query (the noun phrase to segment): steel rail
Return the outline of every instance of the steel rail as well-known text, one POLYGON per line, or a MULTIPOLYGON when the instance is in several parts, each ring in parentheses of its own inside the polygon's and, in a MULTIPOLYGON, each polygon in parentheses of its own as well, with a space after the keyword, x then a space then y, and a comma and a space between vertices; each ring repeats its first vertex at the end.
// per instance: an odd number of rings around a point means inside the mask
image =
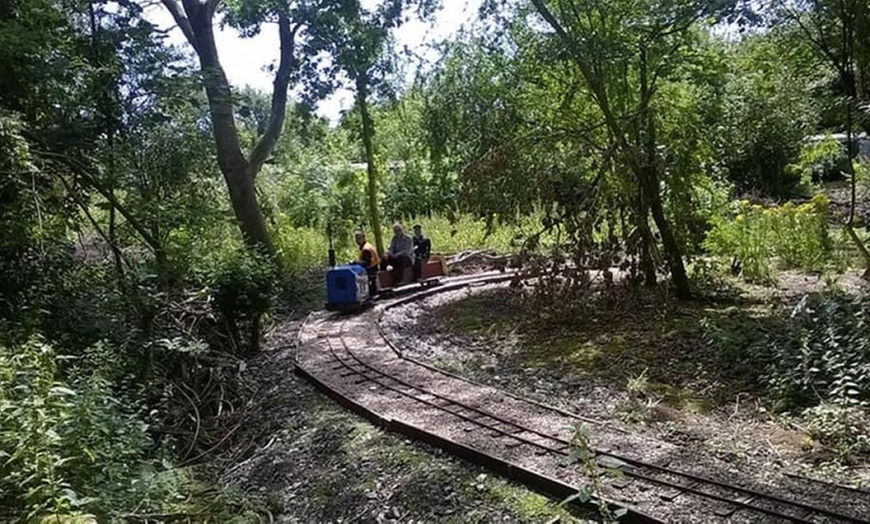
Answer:
MULTIPOLYGON (((558 479, 513 463, 479 449, 438 434, 411 423, 380 414, 343 393, 297 362, 295 372, 336 402, 382 429, 399 433, 407 437, 442 449, 455 456, 480 465, 507 478, 526 485, 536 491, 561 498, 567 498, 577 493, 577 487, 558 479)), ((631 506, 614 502, 602 497, 593 497, 590 501, 577 504, 591 508, 600 504, 607 504, 612 510, 623 509, 629 511, 619 520, 628 524, 665 524, 661 520, 650 516, 631 506)), ((345 367, 337 356, 333 354, 333 360, 339 361, 339 365, 330 367, 335 370, 345 367)))
MULTIPOLYGON (((852 523, 866 523, 870 521, 864 520, 823 508, 719 481, 695 474, 687 473, 597 449, 591 447, 596 456, 608 456, 637 467, 655 470, 665 474, 686 478, 693 481, 686 485, 660 479, 629 470, 622 470, 625 475, 648 482, 664 486, 682 492, 687 492, 768 515, 787 519, 796 522, 812 522, 805 518, 814 513, 852 523), (804 510, 810 514, 802 516, 791 515, 752 504, 760 499, 804 510), (697 489, 697 484, 706 484, 750 496, 750 499, 732 499, 697 489)), ((570 442, 528 427, 477 407, 469 405, 392 376, 374 367, 357 357, 344 341, 343 330, 345 322, 341 322, 339 333, 339 338, 346 352, 363 367, 401 385, 460 406, 465 409, 495 420, 504 425, 512 426, 523 431, 511 433, 483 424, 472 418, 455 413, 433 403, 381 383, 382 386, 468 421, 540 449, 546 452, 569 456, 570 442), (523 433, 529 433, 560 444, 557 449, 517 436, 523 433)), ((368 381, 377 381, 348 366, 353 371, 359 374, 368 381)))
POLYGON ((383 326, 383 318, 387 311, 437 294, 461 289, 472 286, 500 283, 515 278, 523 278, 516 274, 511 274, 510 276, 496 275, 475 278, 471 277, 466 277, 465 281, 425 291, 421 293, 397 299, 382 305, 382 309, 378 315, 376 322, 378 333, 396 355, 402 359, 437 373, 480 387, 486 387, 494 390, 507 397, 534 405, 546 411, 558 413, 564 417, 578 420, 605 427, 610 430, 625 434, 630 432, 602 421, 581 415, 558 407, 545 404, 536 400, 524 397, 498 387, 481 383, 477 381, 463 377, 414 358, 406 356, 402 350, 392 341, 383 326))
MULTIPOLYGON (((332 357, 346 368, 363 377, 358 383, 369 382, 374 382, 387 389, 408 397, 416 402, 428 405, 438 410, 476 425, 488 431, 494 431, 518 440, 522 440, 527 444, 541 448, 543 452, 555 452, 552 449, 530 440, 521 438, 514 434, 499 429, 482 423, 478 419, 445 409, 445 407, 428 400, 421 399, 410 393, 393 386, 386 385, 378 379, 365 376, 364 372, 359 371, 337 354, 330 338, 326 338, 332 357)), ((660 522, 628 506, 617 504, 605 498, 596 496, 592 498, 615 509, 620 508, 627 510, 634 520, 640 522, 660 522)), ((341 336, 338 337, 344 349, 354 360, 359 360, 349 349, 341 336)), ((462 405, 442 395, 434 394, 428 394, 433 397, 445 400, 450 404, 462 405)), ((392 380, 399 383, 403 382, 372 368, 368 370, 384 376, 388 380, 392 380)), ((497 460, 502 464, 509 464, 505 460, 496 458, 484 453, 492 460, 497 460)), ((431 436, 431 433, 418 429, 417 433, 431 436)), ((402 384, 404 388, 421 390, 413 386, 406 386, 402 384)), ((364 367, 369 368, 363 361, 359 363, 364 367)), ((508 471, 516 469, 508 465, 508 471)), ((340 329, 341 329, 346 321, 342 321, 340 329)), ((524 471, 529 471, 524 468, 519 468, 524 471)), ((463 445, 451 442, 455 445, 463 445)))

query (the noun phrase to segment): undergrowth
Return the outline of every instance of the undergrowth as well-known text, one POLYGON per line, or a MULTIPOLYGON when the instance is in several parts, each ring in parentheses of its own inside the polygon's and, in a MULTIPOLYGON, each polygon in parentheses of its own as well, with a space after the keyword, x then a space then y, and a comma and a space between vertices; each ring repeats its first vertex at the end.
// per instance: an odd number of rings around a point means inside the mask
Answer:
POLYGON ((706 248, 714 255, 735 259, 734 267, 749 281, 769 283, 774 280, 771 270, 776 260, 783 269, 797 268, 808 271, 820 271, 833 261, 834 248, 828 225, 828 209, 830 202, 824 195, 818 194, 807 204, 795 205, 789 202, 781 206, 765 207, 745 200, 734 203, 731 215, 713 218, 713 227, 705 242, 706 248))
POLYGON ((793 413, 805 420, 809 434, 818 441, 833 450, 840 459, 870 452, 870 441, 867 436, 870 425, 870 305, 868 298, 833 294, 804 296, 788 315, 764 329, 759 325, 725 331, 709 324, 705 325, 707 340, 749 370, 754 370, 754 379, 764 386, 768 400, 775 410, 793 413))
MULTIPOLYGON (((402 222, 409 233, 413 225, 421 224, 425 235, 431 239, 433 252, 451 254, 473 249, 493 250, 502 253, 514 253, 521 249, 523 241, 539 229, 540 216, 525 217, 516 222, 501 224, 496 227, 489 228, 485 220, 466 215, 456 217, 452 220, 442 214, 415 218, 402 222)), ((326 268, 328 261, 329 238, 327 232, 309 227, 296 227, 285 215, 280 215, 273 233, 280 261, 284 267, 292 271, 302 271, 312 268, 326 268)), ((333 243, 338 264, 357 258, 358 251, 352 240, 351 230, 334 232, 333 243)), ((390 241, 392 223, 384 222, 384 243, 390 241)), ((373 241, 374 235, 367 230, 369 240, 373 241)))
POLYGON ((176 479, 158 476, 158 471, 165 469, 154 457, 154 443, 149 435, 144 405, 131 399, 119 397, 99 370, 75 366, 75 359, 58 355, 52 347, 35 337, 21 346, 0 348, 0 505, 3 518, 27 520, 48 515, 87 513, 106 519, 122 508, 140 508, 146 511, 164 509, 158 501, 172 499, 176 479))

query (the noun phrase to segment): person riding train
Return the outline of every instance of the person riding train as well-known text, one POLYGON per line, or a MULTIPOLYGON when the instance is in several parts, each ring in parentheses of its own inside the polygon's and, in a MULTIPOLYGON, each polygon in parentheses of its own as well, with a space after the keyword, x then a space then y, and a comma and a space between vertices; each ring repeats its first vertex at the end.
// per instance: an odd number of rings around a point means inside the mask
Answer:
POLYGON ((366 239, 365 233, 360 230, 355 232, 355 240, 360 249, 359 259, 354 263, 366 269, 369 285, 369 297, 373 296, 377 294, 378 271, 380 260, 376 249, 366 239))
POLYGON ((427 263, 430 257, 431 251, 431 243, 430 239, 424 236, 422 232, 422 226, 418 224, 413 226, 413 240, 414 252, 413 277, 415 281, 420 281, 422 274, 422 269, 427 263))
POLYGON ((392 272, 393 282, 397 285, 403 281, 404 270, 406 266, 413 264, 414 258, 414 243, 412 238, 405 233, 402 225, 398 223, 393 225, 393 236, 388 251, 383 255, 380 266, 382 270, 386 270, 391 266, 392 272))

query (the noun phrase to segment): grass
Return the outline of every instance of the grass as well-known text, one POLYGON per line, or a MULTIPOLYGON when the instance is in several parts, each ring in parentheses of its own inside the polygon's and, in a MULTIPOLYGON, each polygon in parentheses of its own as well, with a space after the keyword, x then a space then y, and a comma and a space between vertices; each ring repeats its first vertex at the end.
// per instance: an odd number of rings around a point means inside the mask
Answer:
POLYGON ((427 446, 414 444, 397 435, 382 431, 335 405, 307 387, 298 392, 290 387, 294 381, 283 378, 280 386, 289 390, 273 394, 268 404, 277 403, 280 407, 281 428, 272 433, 278 437, 270 448, 254 459, 238 486, 252 496, 246 501, 247 507, 255 506, 260 498, 273 516, 283 516, 304 522, 373 521, 383 512, 388 519, 401 521, 450 522, 541 522, 569 515, 574 511, 559 507, 558 503, 427 446))
POLYGON ((753 370, 743 368, 729 351, 727 345, 710 343, 708 331, 715 326, 717 336, 737 347, 776 321, 771 307, 746 298, 732 296, 713 302, 678 303, 674 301, 661 302, 658 294, 641 294, 633 299, 626 297, 615 307, 603 304, 593 295, 581 310, 573 311, 557 307, 551 312, 525 307, 528 302, 513 290, 501 289, 482 293, 442 306, 433 317, 437 323, 471 337, 497 339, 518 338, 511 365, 545 370, 563 375, 594 375, 622 389, 626 388, 639 395, 657 399, 675 408, 695 412, 706 412, 719 402, 726 403, 735 391, 757 390, 753 370))
MULTIPOLYGON (((404 225, 409 234, 414 223, 422 225, 424 233, 432 240, 433 253, 454 253, 474 249, 487 249, 502 253, 516 252, 520 249, 523 239, 540 229, 538 217, 526 217, 513 224, 501 224, 489 231, 484 220, 465 215, 461 216, 453 223, 445 216, 435 215, 431 217, 421 217, 407 221, 404 225)), ((311 268, 326 267, 328 260, 328 250, 329 242, 326 232, 311 228, 293 226, 287 218, 278 221, 273 231, 274 242, 285 267, 298 270, 305 270, 311 268)), ((355 259, 358 253, 351 237, 353 231, 343 231, 334 235, 333 242, 339 264, 355 259)), ((384 223, 384 242, 388 243, 391 237, 391 224, 384 223)), ((373 242, 374 235, 367 231, 369 240, 373 242)))
POLYGON ((492 479, 488 484, 488 491, 491 497, 504 503, 513 508, 522 521, 531 522, 541 522, 558 517, 566 520, 583 514, 583 512, 568 509, 539 494, 528 491, 519 492, 506 482, 499 479, 492 479))

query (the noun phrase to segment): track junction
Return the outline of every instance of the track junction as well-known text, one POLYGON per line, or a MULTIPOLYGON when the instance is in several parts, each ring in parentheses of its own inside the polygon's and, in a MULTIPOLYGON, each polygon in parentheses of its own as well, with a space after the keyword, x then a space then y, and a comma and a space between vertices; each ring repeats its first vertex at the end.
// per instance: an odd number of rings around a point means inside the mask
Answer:
POLYGON ((339 402, 384 429, 432 444, 540 491, 559 497, 568 497, 590 483, 582 468, 570 460, 572 435, 578 423, 585 425, 590 444, 587 454, 601 466, 620 473, 602 477, 601 502, 623 515, 621 522, 870 522, 870 493, 832 485, 820 486, 779 471, 741 472, 727 463, 702 464, 676 445, 663 442, 650 444, 649 439, 587 417, 475 383, 402 355, 380 323, 383 312, 441 292, 498 283, 514 277, 508 274, 492 274, 446 279, 444 285, 378 303, 374 308, 352 316, 321 312, 311 314, 300 329, 296 357, 296 371, 339 402))

